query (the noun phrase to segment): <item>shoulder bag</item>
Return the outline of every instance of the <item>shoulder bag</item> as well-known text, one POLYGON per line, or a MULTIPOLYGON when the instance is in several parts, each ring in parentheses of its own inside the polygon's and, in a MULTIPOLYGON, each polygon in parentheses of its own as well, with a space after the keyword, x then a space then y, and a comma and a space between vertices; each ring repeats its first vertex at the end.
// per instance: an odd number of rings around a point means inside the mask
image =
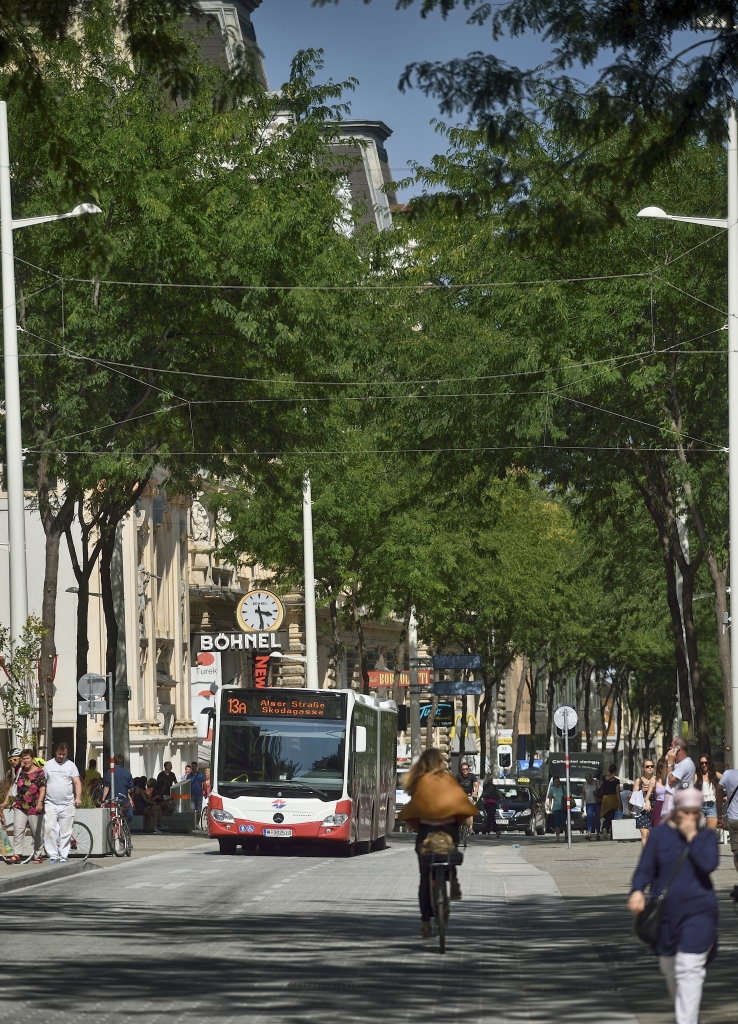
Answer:
POLYGON ((672 884, 689 853, 689 845, 687 844, 676 865, 665 887, 655 900, 650 900, 643 910, 637 914, 634 924, 634 933, 638 939, 653 948, 658 940, 663 916, 664 900, 672 884))

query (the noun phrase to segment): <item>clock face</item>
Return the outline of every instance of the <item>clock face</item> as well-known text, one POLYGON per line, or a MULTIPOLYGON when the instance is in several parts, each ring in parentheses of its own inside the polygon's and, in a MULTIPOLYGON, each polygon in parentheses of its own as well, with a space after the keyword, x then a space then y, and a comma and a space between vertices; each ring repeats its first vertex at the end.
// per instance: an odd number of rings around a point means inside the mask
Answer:
POLYGON ((264 632, 277 630, 281 624, 284 612, 282 604, 274 594, 263 590, 255 590, 246 595, 241 601, 238 607, 237 616, 239 623, 244 630, 250 632, 264 632))

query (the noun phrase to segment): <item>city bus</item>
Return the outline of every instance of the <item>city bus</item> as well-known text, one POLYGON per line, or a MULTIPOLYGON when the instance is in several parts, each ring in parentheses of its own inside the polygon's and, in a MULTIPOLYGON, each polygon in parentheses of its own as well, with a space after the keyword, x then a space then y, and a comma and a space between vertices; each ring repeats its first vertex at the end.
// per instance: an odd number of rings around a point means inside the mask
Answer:
POLYGON ((215 695, 215 707, 202 713, 214 718, 212 784, 208 805, 208 833, 218 840, 221 854, 234 854, 239 845, 244 849, 265 848, 272 844, 306 842, 349 855, 383 848, 395 822, 397 704, 347 690, 318 690, 271 688, 247 689, 224 687, 215 695))

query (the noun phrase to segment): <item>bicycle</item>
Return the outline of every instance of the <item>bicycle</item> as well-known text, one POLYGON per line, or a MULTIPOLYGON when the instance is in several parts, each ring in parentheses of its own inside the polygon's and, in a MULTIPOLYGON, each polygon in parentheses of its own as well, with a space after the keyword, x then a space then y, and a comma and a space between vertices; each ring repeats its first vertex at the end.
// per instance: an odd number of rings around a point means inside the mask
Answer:
POLYGON ((442 853, 425 853, 420 855, 423 863, 429 866, 430 899, 437 930, 439 942, 439 953, 445 954, 445 942, 446 928, 450 912, 450 901, 449 886, 452 867, 460 866, 463 862, 463 854, 457 849, 442 853))
POLYGON ((115 857, 131 856, 133 845, 128 820, 123 808, 127 801, 127 797, 123 795, 117 797, 115 801, 108 801, 102 805, 110 810, 110 819, 107 830, 108 846, 115 857))
POLYGON ((75 821, 72 831, 72 835, 70 844, 69 857, 81 858, 83 865, 92 853, 93 845, 93 837, 90 829, 84 823, 75 821))

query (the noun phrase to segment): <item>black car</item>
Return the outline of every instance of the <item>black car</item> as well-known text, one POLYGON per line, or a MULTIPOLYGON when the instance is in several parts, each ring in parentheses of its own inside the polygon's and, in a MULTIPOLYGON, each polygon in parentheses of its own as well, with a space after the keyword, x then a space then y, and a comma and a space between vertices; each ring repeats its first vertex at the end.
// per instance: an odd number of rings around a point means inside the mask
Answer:
MULTIPOLYGON (((496 823, 498 831, 522 831, 527 835, 543 835, 545 830, 545 813, 542 795, 534 783, 526 777, 515 780, 494 780, 499 795, 499 799, 496 810, 496 823)), ((486 830, 486 816, 481 798, 477 802, 478 810, 473 822, 473 829, 476 834, 486 830)))

